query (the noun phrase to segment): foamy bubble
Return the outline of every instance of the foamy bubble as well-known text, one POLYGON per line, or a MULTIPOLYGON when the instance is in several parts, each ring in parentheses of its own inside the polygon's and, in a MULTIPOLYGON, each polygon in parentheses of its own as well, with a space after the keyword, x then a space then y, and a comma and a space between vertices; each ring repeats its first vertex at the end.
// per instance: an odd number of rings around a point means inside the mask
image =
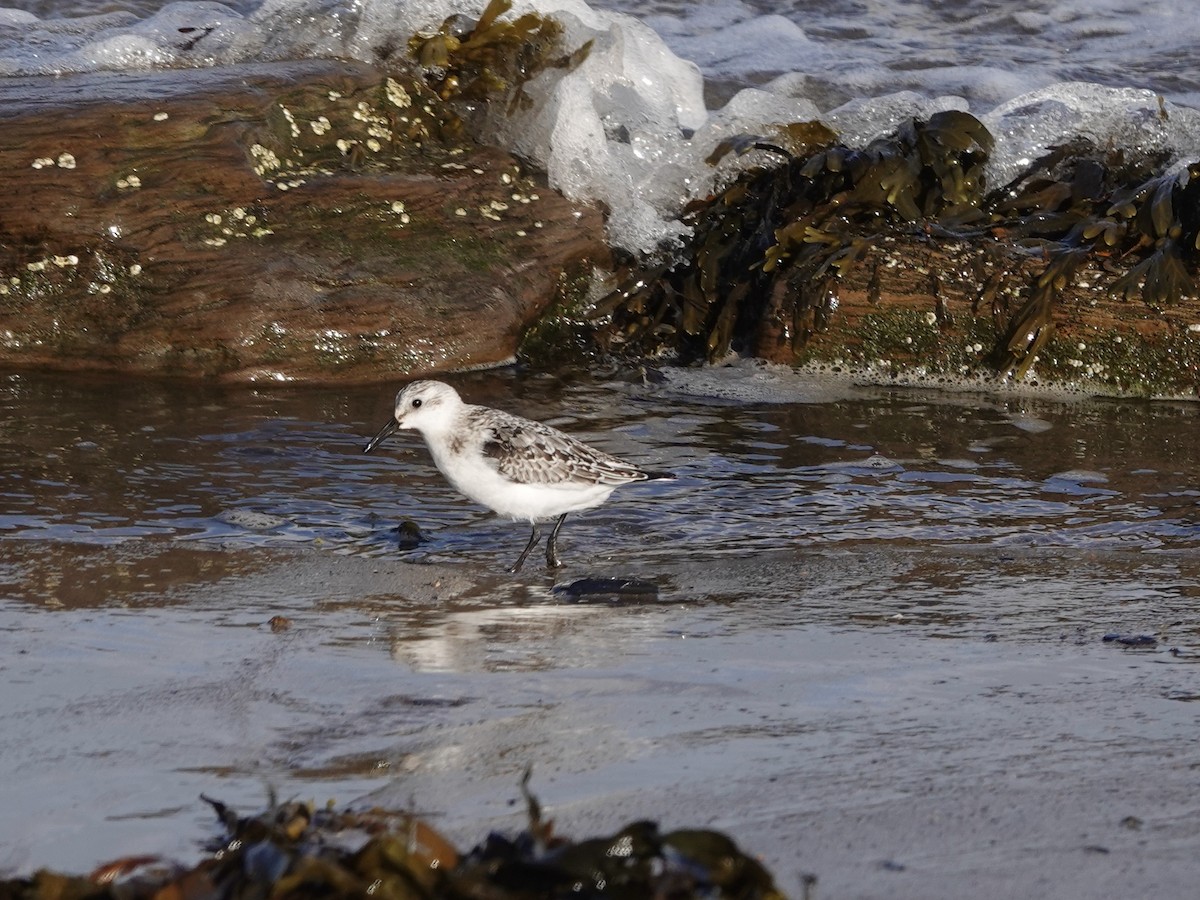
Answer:
POLYGON ((789 72, 798 58, 812 58, 821 54, 820 46, 809 39, 802 27, 782 16, 768 14, 749 18, 719 26, 719 40, 712 39, 716 34, 688 42, 683 52, 711 76, 745 75, 747 71, 774 72, 789 72))
POLYGON ((998 107, 981 119, 998 141, 987 170, 988 184, 996 188, 1005 185, 1032 160, 1077 137, 1085 137, 1101 148, 1118 146, 1143 156, 1167 151, 1174 158, 1185 157, 1194 160, 1200 152, 1200 112, 1170 103, 1151 91, 1129 88, 1109 88, 1089 83, 1063 83, 1017 97, 998 107))
POLYGON ((893 134, 901 123, 914 118, 927 120, 936 113, 950 110, 967 111, 969 107, 965 98, 955 96, 928 97, 909 91, 905 91, 876 98, 862 98, 850 101, 822 117, 837 131, 841 141, 850 147, 863 147, 873 140, 893 134))
POLYGON ((556 0, 548 7, 565 27, 566 46, 574 48, 592 41, 591 51, 574 72, 564 75, 556 69, 542 74, 527 87, 535 106, 527 113, 497 121, 498 136, 519 153, 541 162, 555 187, 573 199, 603 202, 610 210, 610 239, 628 249, 647 253, 687 231, 674 219, 684 199, 683 182, 689 172, 687 134, 703 124, 707 116, 698 68, 672 54, 653 31, 635 20, 595 11, 574 0, 556 0))
POLYGON ((742 359, 722 365, 682 368, 667 367, 660 371, 669 390, 685 396, 738 405, 757 404, 825 403, 853 399, 863 395, 848 379, 832 378, 821 372, 806 372, 784 366, 742 359))
POLYGON ((695 136, 696 142, 709 149, 720 140, 740 133, 769 134, 773 126, 810 121, 820 117, 820 111, 812 101, 806 98, 786 95, 767 90, 747 88, 734 95, 723 108, 710 115, 704 126, 695 136))
POLYGON ((0 36, 0 75, 28 75, 157 68, 167 66, 203 66, 242 61, 258 52, 263 42, 258 28, 226 5, 206 1, 170 3, 143 20, 125 11, 77 18, 39 20, 34 17, 21 20, 0 36))

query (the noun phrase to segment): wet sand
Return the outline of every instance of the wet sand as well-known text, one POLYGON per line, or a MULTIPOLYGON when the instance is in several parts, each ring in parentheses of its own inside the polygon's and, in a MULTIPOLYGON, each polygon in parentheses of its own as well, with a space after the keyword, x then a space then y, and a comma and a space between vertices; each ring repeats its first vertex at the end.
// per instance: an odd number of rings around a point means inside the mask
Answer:
POLYGON ((463 846, 523 823, 519 777, 532 764, 533 788, 566 832, 582 838, 645 816, 670 827, 717 826, 763 858, 793 895, 804 872, 818 876, 818 898, 1190 897, 1200 876, 1197 717, 1200 694, 1200 455, 1190 438, 1200 406, 860 389, 805 381, 784 370, 744 367, 673 371, 661 385, 495 371, 456 379, 466 397, 546 420, 631 461, 676 471, 678 480, 624 489, 601 508, 570 519, 559 541, 566 567, 552 577, 532 564, 518 579, 503 573, 525 541, 525 529, 486 515, 450 490, 415 439, 366 456, 361 448, 390 410, 392 390, 235 392, 209 387, 16 375, 0 379, 0 501, 0 875, 49 866, 78 873, 124 853, 158 853, 193 861, 214 823, 201 792, 250 813, 268 796, 414 807, 463 846), (616 599, 555 591, 585 578, 637 578, 645 589, 616 599), (426 542, 401 550, 396 526, 417 523, 426 542))
POLYGON ((1195 701, 1200 700, 1200 563, 1189 555, 1041 550, 1006 552, 887 546, 622 562, 575 546, 559 584, 583 577, 631 576, 659 586, 657 598, 570 602, 541 571, 513 579, 476 560, 438 566, 330 553, 141 543, 102 548, 31 541, 7 543, 2 580, 28 605, 3 607, 3 694, 1 871, 46 865, 77 870, 122 853, 160 852, 195 858, 197 841, 211 832, 199 791, 253 810, 270 784, 283 795, 415 807, 465 847, 493 828, 520 827, 519 774, 532 764, 534 789, 564 831, 581 838, 645 816, 668 826, 716 826, 762 857, 787 891, 798 895, 801 872, 819 877, 819 896, 888 898, 1186 896, 1194 889, 1200 831, 1195 701), (1134 650, 1103 639, 1111 633, 1156 635, 1156 645, 1134 650))

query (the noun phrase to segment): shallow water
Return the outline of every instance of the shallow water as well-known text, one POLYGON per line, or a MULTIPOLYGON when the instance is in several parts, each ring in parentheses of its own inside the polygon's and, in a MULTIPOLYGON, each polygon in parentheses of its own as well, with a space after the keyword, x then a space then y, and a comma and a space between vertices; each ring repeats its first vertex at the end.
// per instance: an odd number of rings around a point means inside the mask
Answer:
MULTIPOLYGON (((1185 105, 1200 108, 1200 66, 1190 51, 1200 33, 1200 19, 1169 0, 1028 0, 1018 5, 975 0, 852 3, 808 0, 592 0, 595 8, 619 11, 644 21, 659 33, 675 53, 698 64, 719 95, 790 72, 804 78, 804 94, 826 110, 845 102, 909 89, 927 96, 963 95, 977 114, 1017 95, 1058 82, 1087 82, 1113 87, 1147 88, 1185 105)), ((46 19, 127 12, 145 19, 166 5, 166 0, 12 0, 8 5, 46 19)), ((241 15, 251 15, 261 4, 255 0, 231 0, 224 5, 241 15)))
POLYGON ((825 110, 854 99, 909 89, 928 96, 953 95, 966 97, 977 114, 1019 94, 1057 82, 1088 82, 1113 87, 1146 87, 1188 106, 1200 106, 1200 70, 1185 47, 1194 42, 1200 19, 1168 2, 1028 0, 1018 4, 999 4, 986 0, 848 3, 825 0, 707 0, 688 4, 664 0, 602 0, 597 5, 641 18, 658 31, 677 54, 697 62, 708 77, 744 85, 789 72, 803 75, 806 94, 825 110))
MULTIPOLYGON (((680 545, 702 554, 733 555, 862 542, 1182 551, 1200 547, 1200 488, 1194 479, 1200 452, 1188 436, 1198 417, 1196 405, 847 389, 825 403, 807 382, 777 382, 770 371, 744 367, 708 375, 675 374, 659 387, 493 374, 456 379, 472 399, 541 418, 646 466, 673 469, 679 480, 625 489, 617 502, 571 520, 563 539, 576 555, 592 561, 619 553, 623 561, 674 557, 680 545), (795 402, 755 402, 756 395, 779 401, 791 390, 795 402)), ((141 538, 221 542, 230 547, 265 547, 318 542, 331 553, 394 554, 397 517, 413 519, 431 540, 405 558, 447 562, 467 553, 479 563, 500 563, 520 544, 522 529, 493 519, 458 498, 435 471, 418 437, 400 434, 371 456, 361 453, 365 441, 387 417, 391 393, 387 388, 333 392, 263 389, 247 392, 159 384, 83 381, 12 375, 4 382, 2 445, 11 462, 0 483, 0 533, 6 540, 51 539, 106 544, 141 538)))
POLYGON ((1194 875, 1193 740, 1200 681, 1200 526, 1194 405, 867 389, 801 380, 771 368, 684 371, 652 384, 494 372, 454 378, 468 398, 547 420, 634 461, 675 470, 678 481, 623 489, 599 510, 570 517, 559 545, 567 567, 552 577, 533 564, 515 580, 502 571, 524 544, 526 527, 498 520, 453 495, 414 436, 399 435, 370 457, 360 451, 389 413, 391 389, 249 391, 63 376, 5 375, 0 392, 0 676, 1 873, 53 865, 78 870, 124 852, 193 855, 211 820, 200 791, 250 810, 272 785, 283 795, 348 801, 373 790, 384 803, 414 804, 464 843, 520 822, 516 783, 526 763, 553 815, 583 833, 647 815, 677 825, 715 824, 767 858, 790 890, 802 869, 855 896, 960 896, 964 881, 1012 888, 1011 868, 1034 880, 1070 869, 1090 840, 1114 851, 1071 877, 1086 897, 1090 878, 1117 879, 1151 840, 1162 884, 1194 875), (616 600, 554 591, 585 577, 639 578, 651 593, 616 600), (412 519, 428 539, 414 550, 397 549, 396 523, 412 519), (1140 837, 1117 824, 1127 814, 1153 824, 1140 837), (1153 639, 1141 649, 1103 640, 1112 634, 1153 639), (1065 823, 1094 835, 1055 842, 1065 823), (930 819, 918 836, 903 824, 911 815, 930 819))

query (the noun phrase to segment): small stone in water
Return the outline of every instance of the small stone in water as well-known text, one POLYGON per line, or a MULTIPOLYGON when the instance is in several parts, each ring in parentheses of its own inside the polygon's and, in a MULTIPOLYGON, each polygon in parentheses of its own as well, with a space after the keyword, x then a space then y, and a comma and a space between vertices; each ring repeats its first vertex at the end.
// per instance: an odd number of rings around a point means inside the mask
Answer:
POLYGON ((428 540, 414 521, 405 519, 395 529, 398 535, 398 548, 402 550, 413 549, 428 540))
POLYGON ((1132 634, 1110 633, 1103 636, 1103 642, 1108 643, 1115 643, 1122 646, 1133 647, 1152 647, 1157 646, 1157 640, 1153 635, 1145 634, 1132 634))
POLYGON ((632 578, 583 578, 565 585, 554 586, 553 593, 571 602, 586 602, 598 600, 620 601, 624 600, 653 601, 658 598, 658 586, 650 582, 632 578))

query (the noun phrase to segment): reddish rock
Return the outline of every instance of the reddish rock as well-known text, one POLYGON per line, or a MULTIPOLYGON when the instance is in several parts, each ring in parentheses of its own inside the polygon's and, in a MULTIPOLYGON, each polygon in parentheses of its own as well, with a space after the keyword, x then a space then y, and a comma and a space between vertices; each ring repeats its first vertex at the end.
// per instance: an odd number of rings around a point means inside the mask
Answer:
POLYGON ((349 62, 311 61, 225 68, 0 80, 0 118, 7 138, 0 149, 0 182, 8 202, 0 216, 0 365, 214 377, 226 380, 375 381, 502 363, 512 357, 524 330, 607 257, 600 213, 569 204, 520 161, 496 149, 441 135, 456 134, 454 117, 416 79, 349 62))

